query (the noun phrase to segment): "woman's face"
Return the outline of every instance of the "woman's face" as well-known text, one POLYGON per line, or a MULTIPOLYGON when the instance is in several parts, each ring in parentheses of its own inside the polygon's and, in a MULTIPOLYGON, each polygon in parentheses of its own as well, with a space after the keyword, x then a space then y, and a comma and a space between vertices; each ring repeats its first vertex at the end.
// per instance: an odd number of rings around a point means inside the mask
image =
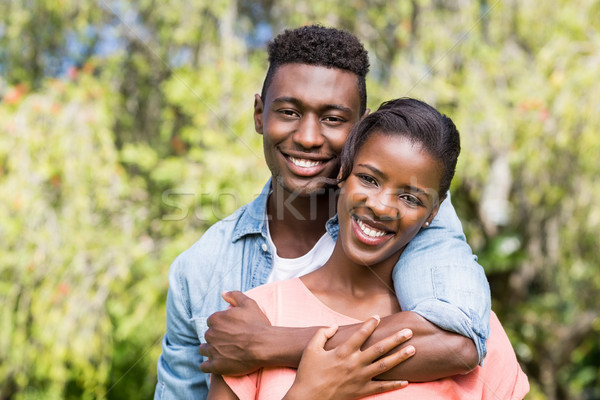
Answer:
POLYGON ((347 180, 342 183, 338 205, 338 213, 340 224, 339 238, 347 256, 357 264, 373 266, 392 257, 399 255, 406 245, 428 221, 431 221, 437 212, 440 202, 438 190, 442 173, 440 164, 427 153, 423 151, 420 143, 412 143, 398 134, 388 135, 375 131, 366 141, 355 157, 352 171, 347 180))

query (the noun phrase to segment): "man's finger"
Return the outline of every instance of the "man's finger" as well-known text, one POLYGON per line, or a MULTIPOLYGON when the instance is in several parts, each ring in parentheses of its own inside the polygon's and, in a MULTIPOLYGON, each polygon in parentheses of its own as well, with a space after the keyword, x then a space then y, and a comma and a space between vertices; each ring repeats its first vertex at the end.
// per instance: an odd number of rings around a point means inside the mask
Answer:
POLYGON ((221 295, 224 300, 232 306, 234 307, 238 305, 236 301, 236 297, 233 295, 233 291, 223 291, 221 295))
POLYGON ((319 328, 307 344, 306 348, 314 348, 323 349, 327 341, 336 333, 338 329, 338 325, 334 325, 329 327, 323 328, 319 328))
POLYGON ((212 362, 209 358, 209 360, 202 362, 200 366, 201 370, 205 373, 212 373, 216 372, 213 370, 212 362))
POLYGON ((208 344, 204 343, 203 343, 199 345, 199 352, 201 355, 206 357, 210 357, 209 347, 208 344))
POLYGON ((232 306, 236 307, 241 305, 246 301, 250 300, 253 301, 252 299, 241 292, 239 291, 224 291, 222 294, 222 298, 226 301, 232 306))

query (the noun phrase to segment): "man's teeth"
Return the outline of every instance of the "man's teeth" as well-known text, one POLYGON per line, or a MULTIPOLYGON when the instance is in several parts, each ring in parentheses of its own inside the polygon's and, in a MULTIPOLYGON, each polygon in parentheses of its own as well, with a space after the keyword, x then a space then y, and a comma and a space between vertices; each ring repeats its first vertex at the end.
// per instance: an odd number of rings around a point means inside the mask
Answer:
POLYGON ((380 231, 369 227, 360 220, 356 219, 357 223, 361 230, 364 234, 370 237, 379 237, 383 236, 387 233, 386 232, 380 231))
POLYGON ((290 160, 294 165, 306 168, 313 167, 318 165, 322 163, 322 161, 314 161, 305 159, 301 159, 295 158, 290 156, 289 158, 290 160))

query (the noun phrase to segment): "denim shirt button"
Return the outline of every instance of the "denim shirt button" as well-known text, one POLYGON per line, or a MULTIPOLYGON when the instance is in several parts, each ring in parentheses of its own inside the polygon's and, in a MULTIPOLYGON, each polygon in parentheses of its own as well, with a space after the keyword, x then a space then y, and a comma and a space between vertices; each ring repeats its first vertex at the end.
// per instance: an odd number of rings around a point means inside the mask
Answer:
POLYGON ((267 244, 263 243, 261 246, 262 249, 265 253, 268 249, 268 248, 267 244))

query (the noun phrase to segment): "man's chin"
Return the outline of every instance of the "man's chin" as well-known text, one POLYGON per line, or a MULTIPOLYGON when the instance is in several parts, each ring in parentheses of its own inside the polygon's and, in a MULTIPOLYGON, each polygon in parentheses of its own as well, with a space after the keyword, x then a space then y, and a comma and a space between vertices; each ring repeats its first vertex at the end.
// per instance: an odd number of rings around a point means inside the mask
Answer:
POLYGON ((306 182, 290 182, 278 176, 277 181, 282 189, 294 197, 310 197, 324 195, 332 192, 330 191, 337 191, 337 183, 335 179, 327 178, 315 178, 306 182))

